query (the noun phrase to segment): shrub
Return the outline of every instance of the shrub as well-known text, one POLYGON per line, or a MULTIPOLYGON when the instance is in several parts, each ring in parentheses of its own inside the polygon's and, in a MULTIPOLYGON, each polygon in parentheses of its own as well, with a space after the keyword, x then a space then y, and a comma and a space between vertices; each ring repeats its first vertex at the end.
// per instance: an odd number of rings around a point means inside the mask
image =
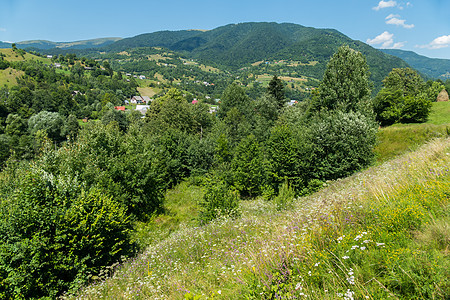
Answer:
POLYGON ((313 118, 305 130, 305 135, 302 146, 305 153, 303 157, 309 161, 310 171, 310 179, 331 180, 344 177, 362 169, 372 163, 374 159, 373 149, 376 142, 377 125, 373 119, 359 112, 349 112, 335 111, 317 115, 313 118))
POLYGON ((0 217, 0 235, 1 239, 0 250, 0 295, 7 298, 21 297, 28 298, 38 298, 48 296, 54 298, 69 288, 75 289, 86 283, 88 274, 98 273, 101 267, 109 265, 119 260, 121 256, 131 254, 133 248, 128 237, 130 222, 122 206, 98 190, 85 191, 76 177, 66 176, 54 176, 40 169, 33 170, 21 181, 13 196, 1 200, 0 217))
POLYGON ((274 202, 277 210, 285 210, 291 208, 294 200, 295 194, 294 190, 290 187, 287 180, 281 185, 281 187, 279 190, 279 194, 274 198, 274 202))
POLYGON ((237 191, 233 190, 233 188, 229 186, 221 179, 213 177, 206 180, 206 190, 203 199, 199 203, 201 210, 199 219, 203 222, 208 222, 215 219, 220 216, 237 217, 239 214, 239 197, 237 191))

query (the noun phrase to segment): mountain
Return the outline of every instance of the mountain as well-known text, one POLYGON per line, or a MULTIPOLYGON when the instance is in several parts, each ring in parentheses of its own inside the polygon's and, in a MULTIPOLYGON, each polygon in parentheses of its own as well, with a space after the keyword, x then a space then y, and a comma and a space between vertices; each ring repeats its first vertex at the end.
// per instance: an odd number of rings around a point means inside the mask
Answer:
POLYGON ((396 49, 382 49, 383 52, 400 58, 406 62, 414 68, 423 74, 429 77, 434 78, 445 79, 450 78, 450 59, 443 59, 431 58, 423 56, 411 51, 407 51, 396 49))
POLYGON ((400 58, 386 54, 360 41, 356 41, 333 29, 319 29, 288 23, 251 22, 227 25, 206 31, 195 30, 165 31, 143 34, 133 37, 123 39, 102 48, 102 51, 117 52, 137 47, 161 47, 180 52, 189 57, 200 60, 212 65, 228 67, 237 69, 255 62, 263 60, 293 60, 303 62, 317 61, 316 69, 319 78, 323 74, 328 60, 336 51, 339 46, 346 44, 362 53, 366 56, 372 76, 372 80, 378 83, 395 67, 407 67, 408 65, 400 58))
MULTIPOLYGON (((102 38, 69 42, 55 42, 43 40, 36 40, 17 42, 16 44, 17 48, 26 49, 40 50, 55 49, 82 49, 97 48, 109 45, 122 39, 121 38, 113 37, 111 38, 102 38)), ((12 43, 0 42, 0 48, 11 48, 12 43)))

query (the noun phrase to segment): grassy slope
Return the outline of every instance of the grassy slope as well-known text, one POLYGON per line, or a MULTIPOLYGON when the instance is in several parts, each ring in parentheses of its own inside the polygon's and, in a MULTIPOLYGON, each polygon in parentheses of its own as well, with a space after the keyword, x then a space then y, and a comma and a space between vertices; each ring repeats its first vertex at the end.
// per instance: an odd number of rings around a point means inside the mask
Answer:
POLYGON ((261 299, 261 295, 281 295, 286 299, 304 294, 313 299, 334 299, 347 293, 358 299, 383 299, 389 297, 407 299, 418 297, 443 299, 450 291, 447 280, 450 268, 448 259, 449 235, 448 227, 450 191, 450 138, 433 142, 418 150, 377 167, 371 168, 352 177, 332 183, 329 187, 307 198, 298 199, 294 210, 277 213, 271 203, 260 200, 242 202, 243 216, 237 220, 222 220, 201 228, 183 227, 165 239, 150 246, 146 251, 116 270, 114 276, 82 291, 78 296, 89 299, 180 299, 194 297, 201 299, 240 299, 245 295, 252 299, 261 299))
POLYGON ((379 143, 375 150, 378 156, 378 162, 384 162, 405 152, 417 149, 419 146, 432 139, 438 137, 446 136, 450 127, 450 102, 434 102, 429 119, 425 124, 399 124, 381 129, 378 134, 379 139, 379 143))
MULTIPOLYGON (((420 125, 414 124, 383 129, 381 134, 406 133, 403 152, 415 145, 416 150, 348 178, 331 183, 328 187, 310 197, 297 199, 294 210, 278 213, 270 202, 259 200, 241 202, 242 217, 236 220, 221 220, 202 228, 192 227, 196 209, 195 201, 202 196, 201 190, 184 183, 168 194, 167 203, 170 213, 157 219, 162 226, 152 228, 142 224, 137 234, 143 244, 152 242, 145 252, 118 269, 111 278, 88 287, 79 294, 83 298, 190 299, 266 299, 278 295, 285 299, 306 295, 313 299, 333 299, 345 297, 359 299, 383 299, 389 297, 400 299, 423 298, 443 299, 450 294, 449 275, 449 242, 450 138, 441 138, 417 149, 419 145, 431 137, 414 140, 407 138, 439 125, 430 124, 420 125), (157 236, 146 236, 146 232, 157 236)), ((444 115, 440 116, 447 104, 437 104, 429 122, 448 123, 444 115)))
MULTIPOLYGON (((23 56, 17 54, 11 49, 0 49, 0 53, 6 55, 5 60, 12 62, 28 60, 34 60, 43 62, 45 64, 50 64, 51 60, 46 58, 40 57, 27 53, 23 56)), ((21 71, 9 68, 5 70, 0 70, 0 86, 6 85, 9 87, 17 85, 17 80, 15 79, 25 74, 21 71)))

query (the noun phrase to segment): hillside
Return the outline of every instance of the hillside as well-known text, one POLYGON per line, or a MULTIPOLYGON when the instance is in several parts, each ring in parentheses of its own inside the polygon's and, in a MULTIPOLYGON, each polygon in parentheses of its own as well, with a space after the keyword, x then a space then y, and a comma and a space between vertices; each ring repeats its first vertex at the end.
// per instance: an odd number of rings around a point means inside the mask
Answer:
MULTIPOLYGON (((145 299, 237 299, 264 299, 306 297, 313 299, 337 299, 345 296, 349 299, 412 299, 419 295, 423 298, 445 299, 450 290, 445 278, 448 278, 448 191, 450 180, 448 171, 450 142, 447 138, 429 144, 419 150, 365 171, 344 180, 333 182, 325 189, 309 197, 297 199, 293 210, 281 213, 277 212, 270 201, 259 200, 242 202, 242 217, 236 220, 225 219, 200 228, 179 225, 176 231, 161 241, 156 242, 137 257, 120 266, 114 266, 110 278, 100 280, 78 293, 77 298, 92 299, 130 298, 145 299)), ((177 194, 190 195, 187 191, 177 190, 177 194)), ((192 188, 192 195, 198 195, 198 191, 192 188)))
MULTIPOLYGON (((16 46, 21 49, 36 50, 61 49, 83 49, 96 48, 106 46, 115 42, 122 38, 112 37, 110 38, 102 38, 86 40, 77 41, 69 42, 55 42, 43 40, 34 40, 17 42, 16 46)), ((11 43, 0 42, 0 48, 11 48, 11 43)))
POLYGON ((288 23, 242 23, 226 25, 207 31, 194 31, 190 30, 178 31, 163 31, 145 34, 123 39, 103 48, 106 51, 118 52, 137 47, 163 47, 180 52, 192 58, 200 60, 213 65, 237 69, 261 60, 287 60, 305 62, 316 61, 319 63, 314 67, 317 71, 317 77, 321 78, 327 62, 339 46, 346 44, 366 55, 368 63, 371 69, 372 79, 377 85, 389 72, 393 67, 404 67, 408 65, 399 58, 387 55, 359 41, 353 40, 334 29, 319 29, 288 23))
POLYGON ((382 49, 383 52, 400 58, 406 62, 411 66, 423 74, 431 78, 444 80, 450 78, 450 59, 444 59, 430 58, 420 55, 416 54, 415 52, 396 49, 382 49))

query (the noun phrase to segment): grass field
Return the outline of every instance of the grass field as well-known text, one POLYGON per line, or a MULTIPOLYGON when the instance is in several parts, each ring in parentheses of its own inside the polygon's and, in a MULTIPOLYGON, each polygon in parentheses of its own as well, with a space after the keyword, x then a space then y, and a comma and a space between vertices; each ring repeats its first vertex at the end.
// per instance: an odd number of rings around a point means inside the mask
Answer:
POLYGON ((296 199, 294 209, 279 213, 271 202, 260 199, 241 202, 242 217, 235 219, 221 219, 206 226, 196 227, 188 224, 195 215, 195 204, 202 192, 186 183, 176 188, 168 197, 172 212, 158 221, 163 227, 175 228, 174 232, 142 229, 150 233, 156 232, 157 237, 149 237, 153 244, 138 256, 116 269, 112 277, 95 283, 81 291, 76 297, 84 299, 337 299, 445 299, 450 294, 448 253, 450 234, 448 222, 450 214, 450 138, 434 141, 413 152, 345 179, 330 183, 328 187, 308 197, 296 199), (188 223, 170 221, 177 218, 188 223))
POLYGON ((428 121, 423 124, 398 124, 381 129, 378 133, 379 142, 375 150, 378 157, 378 162, 380 163, 406 152, 415 150, 421 145, 434 138, 443 137, 450 134, 450 102, 434 102, 432 108, 428 121))
POLYGON ((160 91, 161 90, 150 87, 138 87, 137 89, 141 96, 147 96, 152 97, 156 94, 160 92, 160 91))
POLYGON ((105 278, 80 291, 77 297, 84 299, 365 299, 446 299, 450 293, 450 251, 450 141, 446 129, 450 120, 445 112, 449 104, 433 103, 433 111, 427 124, 412 124, 396 125, 380 130, 380 146, 384 145, 382 158, 377 165, 344 179, 328 183, 327 187, 312 195, 296 199, 292 210, 279 212, 271 201, 260 199, 240 201, 241 218, 235 219, 221 219, 205 226, 198 227, 198 200, 204 195, 201 188, 186 181, 167 192, 165 202, 166 212, 147 223, 136 223, 134 238, 146 251, 116 269, 111 278, 105 278))
POLYGON ((4 70, 0 70, 0 86, 4 86, 5 85, 9 87, 11 87, 18 84, 16 78, 24 74, 24 72, 15 70, 15 69, 8 68, 4 70))

